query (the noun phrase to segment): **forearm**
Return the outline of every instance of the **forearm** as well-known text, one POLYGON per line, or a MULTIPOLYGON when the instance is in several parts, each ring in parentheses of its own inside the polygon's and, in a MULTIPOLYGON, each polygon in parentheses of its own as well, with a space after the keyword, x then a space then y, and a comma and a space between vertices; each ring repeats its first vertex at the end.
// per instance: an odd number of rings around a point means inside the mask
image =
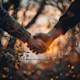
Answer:
POLYGON ((10 17, 6 11, 0 6, 0 28, 1 28, 6 31, 10 34, 13 35, 13 36, 18 38, 24 42, 28 41, 28 40, 30 37, 30 33, 26 31, 23 27, 19 26, 21 25, 19 24, 15 21, 13 17, 10 17))
MULTIPOLYGON (((75 0, 75 2, 73 2, 66 12, 65 12, 63 16, 61 16, 58 22, 55 26, 49 33, 51 36, 55 34, 56 36, 55 37, 57 37, 62 34, 64 34, 70 29, 74 27, 75 27, 76 24, 80 22, 80 0, 75 0), (54 34, 54 32, 55 32, 55 33, 54 34)), ((54 38, 54 36, 52 37, 54 38)))

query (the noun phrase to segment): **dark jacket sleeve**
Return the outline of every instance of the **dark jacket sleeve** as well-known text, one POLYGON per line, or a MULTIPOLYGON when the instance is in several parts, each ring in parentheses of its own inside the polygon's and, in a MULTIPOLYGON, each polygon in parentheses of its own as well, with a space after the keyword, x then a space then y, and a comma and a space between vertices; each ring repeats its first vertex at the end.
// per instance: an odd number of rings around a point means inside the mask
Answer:
POLYGON ((64 14, 65 15, 61 16, 58 22, 55 27, 56 29, 61 28, 65 34, 65 32, 66 32, 71 28, 75 27, 76 24, 80 22, 80 0, 75 0, 64 14))
POLYGON ((7 11, 2 8, 4 7, 0 6, 0 28, 4 30, 5 31, 6 31, 13 36, 18 38, 24 42, 26 42, 30 37, 30 33, 26 31, 23 27, 20 26, 20 24, 18 24, 14 18, 8 15, 7 11))

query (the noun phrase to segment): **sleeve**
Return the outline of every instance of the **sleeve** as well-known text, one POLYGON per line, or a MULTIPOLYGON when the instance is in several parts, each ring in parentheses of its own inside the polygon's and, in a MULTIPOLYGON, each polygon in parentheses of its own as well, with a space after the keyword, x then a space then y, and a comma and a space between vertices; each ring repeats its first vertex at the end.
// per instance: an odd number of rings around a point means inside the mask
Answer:
POLYGON ((80 22, 80 0, 75 0, 64 14, 65 15, 61 16, 58 22, 55 27, 56 29, 61 28, 65 34, 65 32, 66 32, 71 28, 75 27, 76 24, 80 22))
POLYGON ((16 22, 16 21, 13 17, 9 16, 6 10, 5 11, 1 5, 0 7, 0 28, 4 30, 5 31, 6 31, 13 36, 17 38, 18 38, 24 42, 28 41, 29 37, 30 39, 31 34, 24 29, 24 28, 20 26, 20 24, 16 22))

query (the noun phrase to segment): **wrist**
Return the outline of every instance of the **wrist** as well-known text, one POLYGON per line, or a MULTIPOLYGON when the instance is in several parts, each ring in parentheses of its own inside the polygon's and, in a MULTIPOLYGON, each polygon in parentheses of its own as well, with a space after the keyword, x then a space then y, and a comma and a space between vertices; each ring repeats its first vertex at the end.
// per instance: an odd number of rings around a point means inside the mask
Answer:
POLYGON ((62 32, 64 31, 59 28, 57 29, 58 28, 53 28, 55 29, 51 30, 48 34, 51 40, 53 40, 57 38, 59 36, 65 33, 62 32))
POLYGON ((31 34, 22 27, 21 28, 16 31, 17 32, 12 32, 11 34, 16 37, 23 41, 24 42, 28 42, 30 40, 31 34))

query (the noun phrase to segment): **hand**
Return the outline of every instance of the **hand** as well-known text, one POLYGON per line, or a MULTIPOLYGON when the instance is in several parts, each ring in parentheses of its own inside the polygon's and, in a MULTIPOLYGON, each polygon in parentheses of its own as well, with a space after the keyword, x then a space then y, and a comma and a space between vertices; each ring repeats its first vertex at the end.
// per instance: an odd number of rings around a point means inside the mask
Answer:
POLYGON ((47 33, 39 33, 34 36, 35 39, 39 39, 45 42, 46 44, 47 46, 48 44, 48 48, 54 39, 55 40, 58 36, 59 36, 65 33, 64 32, 62 29, 58 28, 53 28, 52 30, 47 33))
POLYGON ((45 42, 47 46, 51 46, 49 45, 51 44, 53 40, 52 41, 52 36, 51 38, 48 34, 44 33, 39 33, 34 36, 35 39, 39 39, 45 42))
POLYGON ((34 52, 36 52, 38 55, 38 53, 42 53, 46 51, 48 47, 47 46, 45 42, 38 38, 37 39, 33 38, 30 38, 28 42, 28 46, 30 49, 31 50, 34 52))

